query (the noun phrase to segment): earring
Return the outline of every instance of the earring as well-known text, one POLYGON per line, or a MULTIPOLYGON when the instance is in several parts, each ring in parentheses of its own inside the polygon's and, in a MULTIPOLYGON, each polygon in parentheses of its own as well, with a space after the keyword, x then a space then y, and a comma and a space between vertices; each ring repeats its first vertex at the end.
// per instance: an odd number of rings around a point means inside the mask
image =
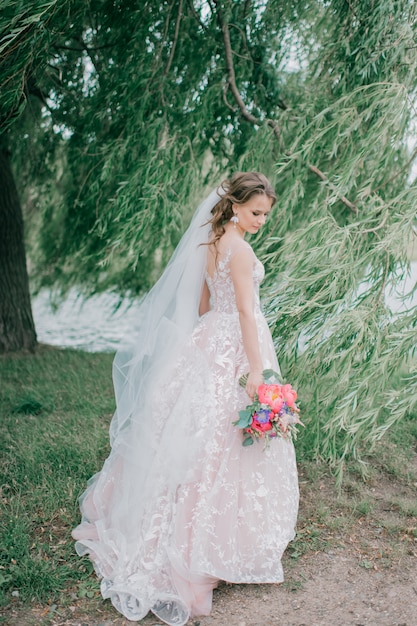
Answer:
POLYGON ((234 214, 230 219, 230 220, 233 224, 234 228, 236 229, 236 225, 239 223, 239 219, 237 214, 234 214))

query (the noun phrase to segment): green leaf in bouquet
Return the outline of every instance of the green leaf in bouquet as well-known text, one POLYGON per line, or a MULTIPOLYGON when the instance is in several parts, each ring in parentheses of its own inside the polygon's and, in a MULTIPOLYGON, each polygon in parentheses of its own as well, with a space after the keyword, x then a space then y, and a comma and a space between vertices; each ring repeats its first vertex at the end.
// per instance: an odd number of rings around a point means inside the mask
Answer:
MULTIPOLYGON (((283 384, 282 376, 275 371, 271 369, 265 369, 262 373, 265 383, 276 383, 283 384)), ((249 374, 248 372, 247 374, 243 375, 239 378, 239 385, 245 388, 249 374)))
POLYGON ((282 376, 275 371, 271 369, 265 369, 267 370, 263 370, 263 375, 265 383, 270 382, 281 384, 283 384, 283 381, 282 376))
POLYGON ((247 436, 243 441, 242 445, 246 447, 249 446, 253 445, 254 441, 252 437, 253 436, 247 436))
POLYGON ((239 384, 244 388, 245 388, 249 374, 248 372, 247 374, 243 375, 239 378, 239 384))
POLYGON ((252 420, 252 415, 251 411, 247 409, 242 409, 244 410, 239 411, 239 419, 236 424, 239 428, 246 428, 251 424, 252 420))

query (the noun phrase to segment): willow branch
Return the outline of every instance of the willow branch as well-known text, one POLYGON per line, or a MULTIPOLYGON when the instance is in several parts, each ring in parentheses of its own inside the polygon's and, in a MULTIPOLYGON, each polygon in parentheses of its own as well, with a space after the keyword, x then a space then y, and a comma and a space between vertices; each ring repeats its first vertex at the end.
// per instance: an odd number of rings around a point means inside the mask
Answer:
POLYGON ((176 48, 178 40, 180 24, 182 16, 182 12, 183 0, 180 0, 179 5, 178 13, 176 23, 173 43, 171 49, 170 54, 164 73, 165 77, 168 74, 171 67, 176 48))
MULTIPOLYGON (((313 173, 318 176, 321 180, 327 184, 332 191, 336 191, 336 186, 331 183, 326 175, 317 167, 311 164, 307 164, 308 169, 313 173)), ((339 196, 340 201, 344 203, 347 207, 357 215, 358 213, 358 208, 350 201, 344 196, 339 196)))
POLYGON ((233 55, 228 24, 224 23, 218 10, 218 16, 222 30, 228 74, 228 83, 243 118, 255 125, 259 125, 260 121, 252 114, 247 109, 242 99, 236 84, 236 79, 233 61, 233 55))
POLYGON ((245 0, 245 1, 243 9, 243 18, 246 18, 251 2, 251 0, 245 0))
POLYGON ((390 259, 390 255, 388 251, 386 253, 386 260, 383 280, 382 280, 380 288, 373 307, 373 310, 375 310, 381 302, 384 295, 385 289, 387 282, 389 271, 390 259))
MULTIPOLYGON (((263 121, 260 120, 247 110, 236 84, 236 79, 233 60, 233 53, 231 45, 229 28, 227 23, 224 23, 218 10, 218 18, 222 30, 226 59, 226 64, 228 72, 228 85, 230 88, 240 111, 242 117, 254 125, 260 126, 263 121)), ((278 124, 273 119, 267 119, 266 122, 273 130, 274 134, 281 144, 281 136, 278 124)), ((224 93, 224 99, 226 98, 225 91, 224 93)))
POLYGON ((374 232, 374 233, 384 227, 385 224, 388 218, 388 212, 380 224, 374 228, 366 229, 361 232, 363 233, 367 233, 374 232))
POLYGON ((357 17, 357 14, 352 5, 350 1, 351 0, 346 0, 346 4, 347 3, 350 10, 355 17, 357 17))
MULTIPOLYGON (((229 25, 223 19, 220 7, 218 5, 217 0, 213 0, 217 8, 217 17, 222 32, 228 75, 228 84, 240 111, 242 117, 254 125, 258 126, 262 124, 262 120, 260 120, 248 111, 237 87, 233 61, 233 53, 230 40, 229 25)), ((331 183, 326 175, 316 166, 311 164, 307 164, 308 169, 316 175, 334 191, 336 191, 336 186, 331 183)), ((271 127, 276 138, 282 146, 282 138, 278 123, 274 120, 269 118, 266 121, 267 125, 271 127)), ((338 196, 339 200, 357 215, 358 211, 357 207, 349 200, 344 196, 338 196)), ((226 96, 227 86, 222 97, 229 108, 233 108, 227 103, 226 96)))
POLYGON ((231 110, 234 113, 236 113, 236 108, 234 107, 228 102, 227 97, 228 83, 226 83, 223 89, 223 100, 227 108, 231 110))
POLYGON ((408 168, 417 156, 417 147, 413 152, 410 158, 404 166, 397 172, 388 179, 382 183, 374 189, 371 191, 375 192, 379 190, 390 183, 396 178, 400 175, 406 170, 408 169, 408 168))
MULTIPOLYGON (((77 47, 66 45, 55 45, 53 49, 59 50, 63 50, 80 52, 85 51, 92 52, 105 49, 111 48, 115 46, 116 42, 105 44, 98 46, 88 46, 88 47, 84 44, 77 47)), ((81 41, 76 38, 73 39, 77 42, 81 41)))

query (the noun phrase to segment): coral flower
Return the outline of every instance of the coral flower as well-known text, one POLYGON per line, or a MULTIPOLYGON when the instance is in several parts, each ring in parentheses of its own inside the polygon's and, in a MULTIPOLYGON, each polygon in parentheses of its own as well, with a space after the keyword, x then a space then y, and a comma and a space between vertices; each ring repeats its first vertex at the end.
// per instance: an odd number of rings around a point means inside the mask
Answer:
POLYGON ((257 393, 259 401, 263 404, 269 405, 272 409, 274 413, 278 413, 281 409, 284 402, 284 398, 281 391, 281 385, 271 384, 263 384, 258 387, 258 391, 257 393))
POLYGON ((284 399, 288 406, 294 408, 295 402, 297 398, 297 393, 292 387, 290 384, 286 384, 281 387, 282 394, 284 399))

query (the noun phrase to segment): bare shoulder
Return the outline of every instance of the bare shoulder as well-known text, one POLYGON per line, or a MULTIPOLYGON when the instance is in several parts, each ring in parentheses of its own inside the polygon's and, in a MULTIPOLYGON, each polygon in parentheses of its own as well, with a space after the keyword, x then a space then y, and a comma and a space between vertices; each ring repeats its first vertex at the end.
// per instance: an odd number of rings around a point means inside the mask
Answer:
POLYGON ((209 245, 208 250, 207 269, 210 276, 212 276, 221 263, 227 262, 230 266, 232 273, 237 271, 251 268, 254 265, 256 258, 252 248, 246 241, 237 236, 232 233, 227 232, 213 245, 209 245))
POLYGON ((230 264, 232 275, 243 273, 252 275, 253 268, 256 261, 256 257, 252 248, 247 242, 239 238, 235 238, 231 244, 230 249, 230 264))
POLYGON ((235 260, 237 262, 245 262, 253 264, 256 259, 255 254, 252 248, 249 243, 244 240, 240 238, 233 242, 233 246, 231 246, 231 261, 235 260))
POLYGON ((248 242, 232 233, 225 233, 221 238, 218 243, 218 252, 222 255, 230 252, 232 257, 237 255, 241 255, 245 257, 253 257, 254 253, 252 248, 248 242))

